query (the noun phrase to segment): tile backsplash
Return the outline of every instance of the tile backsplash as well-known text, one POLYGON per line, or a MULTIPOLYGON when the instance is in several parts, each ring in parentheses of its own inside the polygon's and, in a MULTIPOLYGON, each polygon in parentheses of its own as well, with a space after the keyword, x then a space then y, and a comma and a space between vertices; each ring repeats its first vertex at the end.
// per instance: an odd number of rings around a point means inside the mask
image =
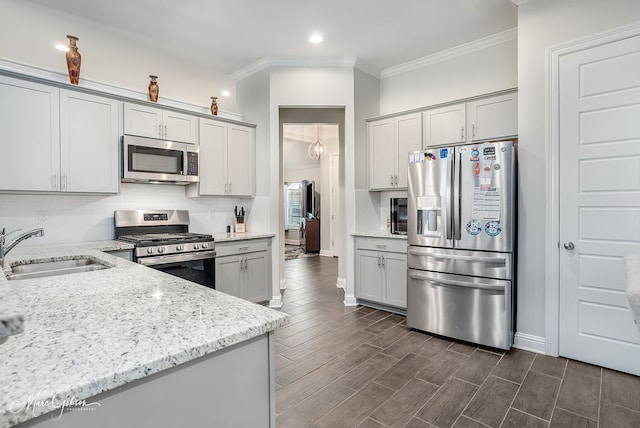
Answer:
POLYGON ((233 208, 243 206, 248 213, 247 231, 268 231, 268 221, 262 220, 269 215, 252 215, 253 205, 263 206, 261 199, 209 198, 186 198, 184 187, 173 185, 159 185, 122 183, 120 193, 116 195, 81 195, 47 194, 30 195, 0 194, 0 228, 5 227, 7 232, 17 229, 29 230, 38 227, 44 227, 45 237, 25 241, 22 245, 49 244, 114 239, 113 214, 115 210, 142 209, 186 209, 190 211, 190 231, 205 233, 220 233, 226 231, 226 225, 233 225, 233 208), (252 216, 257 220, 252 224, 252 216))

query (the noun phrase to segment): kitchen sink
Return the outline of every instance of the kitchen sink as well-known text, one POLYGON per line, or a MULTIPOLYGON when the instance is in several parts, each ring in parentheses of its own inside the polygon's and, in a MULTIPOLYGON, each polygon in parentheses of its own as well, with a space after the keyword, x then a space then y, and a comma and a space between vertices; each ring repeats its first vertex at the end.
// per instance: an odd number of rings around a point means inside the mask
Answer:
POLYGON ((6 277, 10 280, 18 280, 38 278, 71 274, 106 269, 111 267, 89 257, 79 257, 69 260, 47 261, 36 261, 30 264, 17 265, 12 267, 10 272, 6 277))

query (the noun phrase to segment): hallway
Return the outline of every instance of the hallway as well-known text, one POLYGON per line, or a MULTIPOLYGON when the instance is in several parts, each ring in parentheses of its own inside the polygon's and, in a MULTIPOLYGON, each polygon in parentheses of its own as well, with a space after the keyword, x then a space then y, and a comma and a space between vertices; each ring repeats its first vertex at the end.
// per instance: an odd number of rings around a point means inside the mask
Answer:
POLYGON ((337 258, 310 257, 285 262, 287 288, 284 294, 282 310, 292 315, 291 325, 276 331, 276 427, 358 427, 362 428, 403 427, 417 428, 436 427, 474 428, 499 427, 570 427, 631 428, 640 426, 640 378, 567 359, 549 357, 515 349, 506 353, 412 331, 406 327, 404 317, 364 307, 348 308, 343 305, 343 291, 335 286, 337 274, 337 258))

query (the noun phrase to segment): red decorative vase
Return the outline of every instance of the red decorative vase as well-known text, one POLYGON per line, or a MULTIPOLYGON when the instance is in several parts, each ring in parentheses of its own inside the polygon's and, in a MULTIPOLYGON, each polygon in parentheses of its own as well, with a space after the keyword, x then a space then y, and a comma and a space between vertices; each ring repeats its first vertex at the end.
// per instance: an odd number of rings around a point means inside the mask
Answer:
POLYGON ((157 83, 157 78, 159 77, 152 75, 149 76, 151 80, 148 87, 149 99, 152 102, 157 102, 159 93, 159 87, 157 83))
POLYGON ((218 110, 217 97, 211 97, 212 102, 211 105, 211 111, 212 115, 218 115, 218 110))
POLYGON ((78 50, 76 42, 80 39, 76 37, 71 35, 67 35, 69 42, 69 49, 66 53, 66 59, 70 81, 71 84, 77 85, 79 81, 80 70, 81 64, 81 55, 78 50))

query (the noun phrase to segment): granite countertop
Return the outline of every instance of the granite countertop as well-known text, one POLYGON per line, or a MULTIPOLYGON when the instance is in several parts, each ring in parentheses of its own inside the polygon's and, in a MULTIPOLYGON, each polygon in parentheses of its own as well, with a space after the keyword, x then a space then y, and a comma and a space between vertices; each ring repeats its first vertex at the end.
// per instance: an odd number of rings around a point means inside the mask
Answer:
POLYGON ((43 401, 55 399, 59 402, 69 399, 81 400, 271 331, 288 323, 288 315, 116 257, 95 249, 116 250, 127 249, 126 244, 115 241, 101 245, 92 243, 51 246, 25 246, 17 248, 7 256, 7 266, 39 259, 57 260, 79 256, 92 257, 111 267, 105 270, 8 282, 0 272, 0 290, 7 289, 8 293, 0 292, 0 315, 10 311, 6 294, 18 301, 24 321, 23 332, 9 337, 0 347, 0 428, 9 427, 55 409, 39 406, 27 407, 23 405, 31 396, 43 401))
POLYGON ((376 231, 372 232, 358 232, 352 233, 352 236, 359 237, 364 237, 385 238, 394 239, 407 240, 407 235, 392 234, 386 231, 376 231))
POLYGON ((223 233, 213 234, 214 241, 219 243, 226 242, 246 240, 255 239, 267 238, 271 238, 275 237, 275 234, 269 233, 246 232, 244 233, 223 233))

